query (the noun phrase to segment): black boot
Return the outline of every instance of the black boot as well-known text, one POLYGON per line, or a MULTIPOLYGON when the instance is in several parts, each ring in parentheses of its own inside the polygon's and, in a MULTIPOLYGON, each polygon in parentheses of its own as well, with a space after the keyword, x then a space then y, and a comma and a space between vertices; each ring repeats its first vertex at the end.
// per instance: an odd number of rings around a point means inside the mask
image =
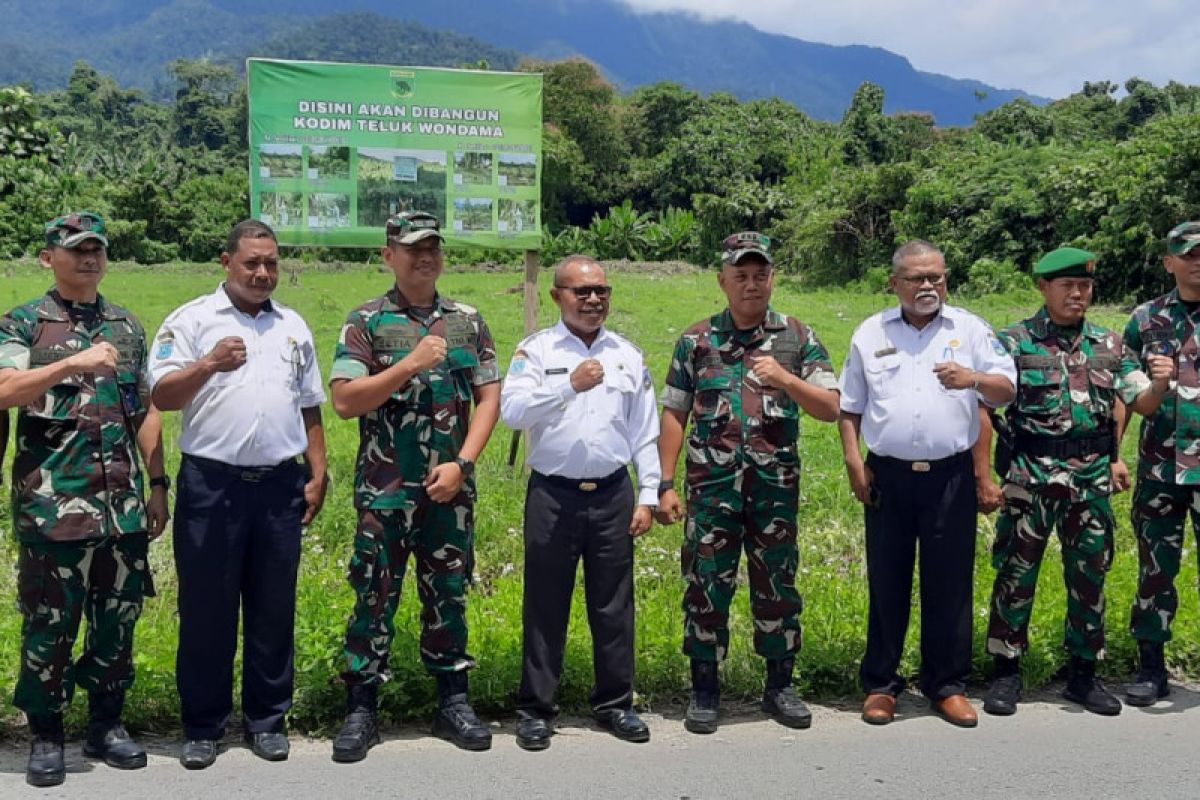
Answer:
POLYGON ((1120 701, 1115 698, 1095 676, 1095 661, 1072 656, 1069 667, 1068 681, 1063 693, 1063 697, 1084 706, 1090 712, 1102 715, 1114 716, 1119 714, 1122 708, 1120 701))
POLYGON ((720 693, 717 662, 694 659, 691 662, 692 684, 692 694, 685 718, 685 728, 692 733, 705 734, 716 732, 718 725, 718 713, 720 693))
POLYGON ((797 694, 792 684, 794 664, 794 659, 789 657, 781 660, 767 660, 766 669, 766 683, 762 701, 762 710, 770 715, 779 723, 791 728, 807 728, 811 726, 812 714, 797 694))
POLYGON ((983 709, 988 714, 1005 716, 1015 714, 1020 700, 1023 687, 1019 658, 1011 658, 996 656, 994 660, 995 670, 994 678, 984 698, 983 709))
POLYGON ((1157 700, 1166 697, 1170 691, 1165 663, 1164 644, 1159 642, 1138 641, 1139 659, 1139 670, 1131 684, 1126 688, 1125 700, 1128 705, 1141 707, 1153 705, 1157 700))
POLYGON ((136 769, 146 767, 147 757, 145 750, 131 738, 121 723, 121 716, 125 701, 124 689, 111 692, 89 692, 89 709, 90 715, 83 752, 87 757, 103 759, 107 765, 120 769, 136 769))
POLYGON ((378 698, 378 686, 374 684, 353 684, 347 686, 347 715, 339 734, 334 740, 332 758, 335 762, 346 763, 358 762, 365 758, 370 748, 380 741, 377 718, 378 698))
POLYGON ((63 718, 61 714, 50 714, 40 715, 35 714, 27 716, 33 739, 31 744, 26 776, 26 782, 35 787, 48 787, 62 784, 65 778, 64 741, 63 718))
POLYGON ((436 674, 439 697, 439 707, 432 729, 434 735, 447 740, 464 750, 481 751, 490 749, 492 737, 489 728, 481 722, 468 702, 468 676, 466 670, 436 674))

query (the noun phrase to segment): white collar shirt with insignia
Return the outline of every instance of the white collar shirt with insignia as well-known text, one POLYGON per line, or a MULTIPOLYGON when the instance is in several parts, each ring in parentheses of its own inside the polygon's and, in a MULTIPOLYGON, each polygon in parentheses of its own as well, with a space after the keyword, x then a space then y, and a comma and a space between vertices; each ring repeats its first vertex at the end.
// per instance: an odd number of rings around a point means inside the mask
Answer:
POLYGON ((206 356, 223 337, 242 337, 247 347, 247 362, 235 371, 213 374, 182 411, 181 451, 187 454, 238 466, 271 466, 303 453, 307 448, 307 434, 300 409, 319 406, 325 398, 313 337, 301 315, 274 300, 254 317, 234 307, 222 284, 216 291, 181 306, 167 317, 149 348, 149 371, 152 384, 206 356))
POLYGON ((841 377, 841 410, 861 416, 861 435, 870 452, 905 460, 935 460, 971 449, 979 434, 979 404, 983 397, 972 389, 954 390, 943 387, 933 370, 937 363, 952 361, 982 373, 1004 375, 1015 387, 1016 375, 1014 363, 987 323, 969 311, 944 305, 940 314, 920 331, 905 321, 898 305, 867 318, 854 333, 841 377))
POLYGON ((633 462, 638 475, 638 504, 655 506, 661 473, 657 450, 659 426, 653 383, 640 350, 620 336, 603 327, 589 348, 560 321, 555 326, 539 331, 521 342, 513 355, 501 394, 501 418, 511 428, 527 432, 527 464, 536 472, 576 479, 602 478, 633 462), (604 382, 588 391, 575 392, 569 375, 586 359, 600 360, 604 371, 604 382))

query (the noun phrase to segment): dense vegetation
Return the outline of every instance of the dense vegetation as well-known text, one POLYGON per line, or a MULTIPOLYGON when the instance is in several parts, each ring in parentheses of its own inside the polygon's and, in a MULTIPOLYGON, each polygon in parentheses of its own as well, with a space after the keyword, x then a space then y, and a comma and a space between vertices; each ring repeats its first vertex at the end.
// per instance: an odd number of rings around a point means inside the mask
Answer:
MULTIPOLYGON (((928 115, 885 115, 883 90, 864 82, 840 123, 817 121, 780 99, 741 102, 727 93, 701 94, 672 83, 657 83, 623 96, 587 61, 524 62, 521 66, 546 74, 543 201, 547 256, 588 249, 608 258, 711 260, 724 233, 751 226, 778 237, 783 266, 814 284, 882 283, 882 270, 897 241, 919 235, 944 246, 954 281, 977 292, 1001 290, 1018 282, 1041 252, 1065 243, 1088 247, 1101 254, 1101 292, 1107 299, 1124 300, 1161 288, 1163 275, 1155 265, 1160 239, 1173 224, 1200 213, 1200 87, 1139 81, 1086 83, 1078 93, 1044 107, 1019 99, 982 115, 972 128, 936 128, 928 115)), ((95 208, 114 220, 113 256, 145 262, 212 259, 228 226, 247 213, 246 96, 244 82, 232 68, 208 62, 180 60, 172 63, 173 103, 156 102, 79 62, 64 90, 36 93, 15 87, 0 90, 0 257, 35 249, 43 221, 68 206, 95 208)))

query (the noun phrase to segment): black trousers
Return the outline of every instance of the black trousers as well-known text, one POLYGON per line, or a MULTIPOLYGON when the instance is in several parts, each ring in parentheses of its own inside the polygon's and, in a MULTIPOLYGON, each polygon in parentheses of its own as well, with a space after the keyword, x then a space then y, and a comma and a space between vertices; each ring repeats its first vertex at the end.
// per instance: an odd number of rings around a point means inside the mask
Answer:
POLYGON ((869 605, 867 649, 859 672, 864 691, 899 694, 907 683, 897 672, 910 619, 913 569, 919 541, 920 564, 921 656, 920 689, 931 700, 963 693, 971 665, 973 586, 977 501, 970 451, 933 463, 928 472, 914 471, 910 463, 870 455, 868 459, 879 501, 865 512, 869 605))
POLYGON ((573 591, 579 560, 583 559, 585 599, 592 638, 595 682, 590 698, 594 710, 631 708, 633 695, 634 657, 633 540, 629 533, 635 494, 627 471, 615 482, 591 492, 555 485, 535 472, 529 480, 525 507, 524 526, 523 669, 517 704, 520 714, 550 718, 558 712, 554 699, 560 681, 573 591))
POLYGON ((174 556, 179 579, 178 604, 180 623, 176 676, 185 736, 190 739, 221 739, 232 711, 233 671, 240 611, 243 649, 242 710, 246 732, 282 731, 292 700, 294 669, 294 618, 306 476, 301 466, 289 461, 259 479, 218 462, 184 455, 178 479, 174 526, 174 556))

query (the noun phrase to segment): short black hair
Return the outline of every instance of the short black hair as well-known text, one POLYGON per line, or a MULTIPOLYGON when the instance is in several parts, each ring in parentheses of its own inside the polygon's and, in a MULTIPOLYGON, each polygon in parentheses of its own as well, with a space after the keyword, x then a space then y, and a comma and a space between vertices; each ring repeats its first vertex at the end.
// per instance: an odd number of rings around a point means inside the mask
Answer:
POLYGON ((245 219, 238 223, 232 228, 225 244, 223 252, 231 256, 236 253, 240 245, 240 241, 244 239, 254 239, 269 238, 278 244, 277 236, 270 226, 260 220, 252 219, 245 219))

